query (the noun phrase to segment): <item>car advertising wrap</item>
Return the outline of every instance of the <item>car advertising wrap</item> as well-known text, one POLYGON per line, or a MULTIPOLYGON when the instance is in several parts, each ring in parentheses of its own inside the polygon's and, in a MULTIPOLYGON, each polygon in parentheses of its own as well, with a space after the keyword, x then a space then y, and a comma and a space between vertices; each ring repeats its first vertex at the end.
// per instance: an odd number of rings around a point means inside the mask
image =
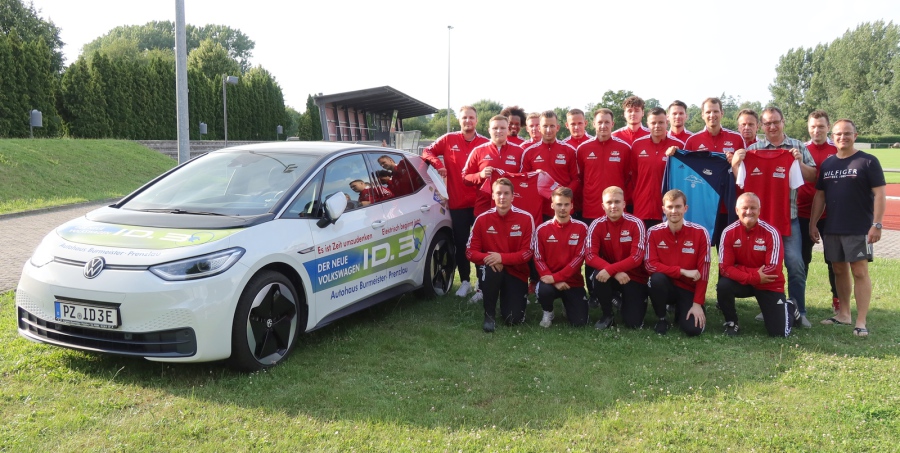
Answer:
POLYGON ((73 243, 111 247, 146 249, 169 249, 204 244, 222 239, 242 230, 242 228, 215 230, 172 229, 166 228, 138 227, 126 225, 108 224, 91 222, 68 224, 58 229, 57 234, 64 239, 73 243))
POLYGON ((379 284, 390 278, 395 278, 409 271, 406 267, 381 275, 373 275, 383 270, 421 259, 425 253, 424 247, 426 234, 425 227, 418 220, 382 229, 383 239, 372 241, 372 234, 362 235, 347 239, 334 241, 317 246, 319 258, 303 263, 312 281, 313 292, 318 292, 341 285, 345 285, 341 290, 333 291, 332 298, 336 298, 374 284, 379 284))

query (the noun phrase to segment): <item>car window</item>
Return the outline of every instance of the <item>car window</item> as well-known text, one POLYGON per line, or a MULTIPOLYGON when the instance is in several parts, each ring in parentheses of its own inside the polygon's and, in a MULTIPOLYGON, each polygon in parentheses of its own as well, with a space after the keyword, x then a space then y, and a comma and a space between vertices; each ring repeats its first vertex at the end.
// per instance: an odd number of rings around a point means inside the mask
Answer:
POLYGON ((235 150, 212 153, 190 162, 141 192, 123 205, 123 209, 154 211, 173 211, 178 210, 217 213, 227 215, 257 215, 269 211, 281 197, 289 193, 292 186, 301 175, 319 159, 314 156, 286 153, 235 150))
POLYGON ((325 168, 323 188, 319 198, 323 199, 334 193, 339 192, 343 193, 348 201, 346 211, 360 208, 378 201, 382 198, 376 190, 371 181, 364 158, 362 154, 355 154, 339 158, 331 163, 325 168))
POLYGON ((323 172, 318 172, 310 181, 291 204, 285 215, 286 218, 318 218, 322 217, 322 206, 319 200, 323 172))
POLYGON ((376 167, 381 169, 375 171, 372 176, 391 192, 391 196, 396 197, 404 196, 415 192, 424 186, 424 181, 407 159, 401 153, 369 153, 369 157, 370 161, 375 163, 376 167))

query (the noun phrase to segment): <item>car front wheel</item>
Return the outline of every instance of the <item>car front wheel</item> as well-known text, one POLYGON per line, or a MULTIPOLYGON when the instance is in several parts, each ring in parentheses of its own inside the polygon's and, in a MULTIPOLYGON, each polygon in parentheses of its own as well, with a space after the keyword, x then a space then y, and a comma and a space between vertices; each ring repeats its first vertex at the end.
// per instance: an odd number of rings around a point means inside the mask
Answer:
POLYGON ((443 232, 437 234, 429 246, 423 279, 423 286, 419 291, 419 295, 423 297, 429 297, 442 296, 448 293, 453 282, 455 269, 455 259, 453 242, 449 235, 443 232))
POLYGON ((298 336, 300 306, 301 302, 291 281, 281 274, 273 271, 263 271, 253 277, 248 283, 239 299, 232 327, 232 353, 230 361, 233 366, 241 370, 254 371, 275 366, 285 359, 296 343, 298 336))

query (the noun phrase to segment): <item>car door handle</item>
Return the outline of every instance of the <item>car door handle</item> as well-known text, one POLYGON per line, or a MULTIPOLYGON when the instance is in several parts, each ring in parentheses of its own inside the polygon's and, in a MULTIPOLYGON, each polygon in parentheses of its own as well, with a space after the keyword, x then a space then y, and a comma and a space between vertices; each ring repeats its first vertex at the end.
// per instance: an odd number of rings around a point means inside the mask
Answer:
POLYGON ((386 222, 383 220, 379 220, 372 223, 372 227, 373 229, 377 229, 383 226, 386 222))
POLYGON ((420 207, 420 211, 424 213, 429 211, 430 210, 430 206, 424 205, 420 207))

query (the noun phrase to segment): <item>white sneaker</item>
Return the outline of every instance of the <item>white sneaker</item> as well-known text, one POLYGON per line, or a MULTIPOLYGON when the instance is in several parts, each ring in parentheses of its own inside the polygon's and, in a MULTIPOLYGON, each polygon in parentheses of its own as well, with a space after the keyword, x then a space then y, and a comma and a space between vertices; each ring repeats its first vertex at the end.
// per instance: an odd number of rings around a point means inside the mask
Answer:
POLYGON ((456 293, 457 298, 458 297, 466 297, 471 290, 471 285, 469 281, 463 281, 460 285, 456 293))
POLYGON ((475 304, 480 302, 483 300, 483 296, 481 290, 477 290, 469 300, 470 305, 471 304, 475 304))
POLYGON ((762 313, 760 313, 755 317, 756 321, 764 321, 764 317, 762 313))
POLYGON ((543 314, 542 319, 539 324, 541 327, 548 328, 552 325, 552 321, 554 318, 554 313, 551 311, 543 311, 543 314))

